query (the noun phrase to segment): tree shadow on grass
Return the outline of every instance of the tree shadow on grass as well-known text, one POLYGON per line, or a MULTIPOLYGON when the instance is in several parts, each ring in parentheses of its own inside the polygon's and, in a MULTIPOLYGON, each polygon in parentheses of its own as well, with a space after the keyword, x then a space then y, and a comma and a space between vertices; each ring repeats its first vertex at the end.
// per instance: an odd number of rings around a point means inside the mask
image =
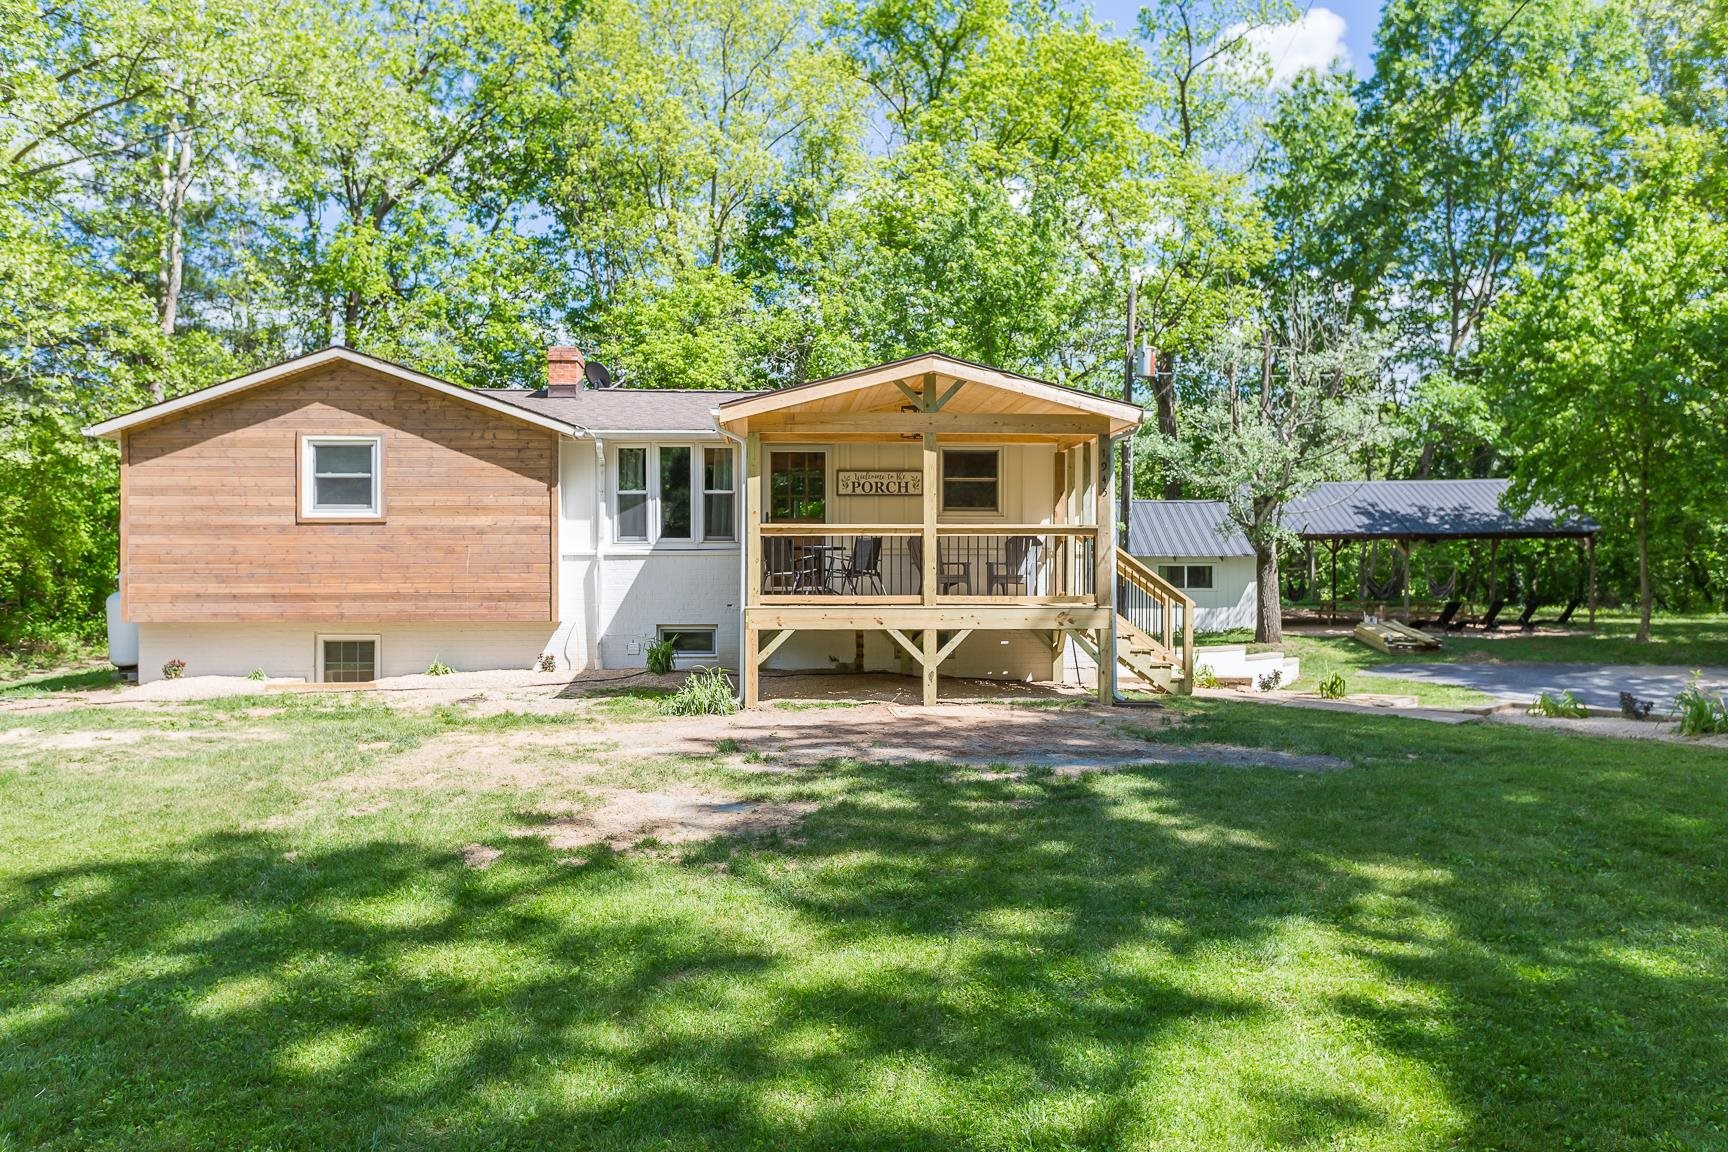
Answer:
MULTIPOLYGON (((502 838, 490 869, 468 869, 455 853, 379 839, 285 855, 286 841, 259 833, 207 837, 152 856, 31 874, 0 891, 0 1130, 24 1147, 904 1147, 1323 1146, 1354 1141, 1540 1147, 1649 1134, 1707 1144, 1723 1108, 1704 1091, 1724 1060, 1719 858, 1714 871, 1684 795, 1704 774, 1651 773, 1525 732, 1500 737, 1557 761, 1553 772, 1486 759, 1466 734, 1416 729, 1446 774, 1385 754, 1374 730, 1279 714, 1281 747, 1360 754, 1363 768, 1325 776, 1199 767, 1027 781, 957 779, 938 767, 834 764, 821 777, 828 805, 790 832, 691 847, 680 857, 599 852, 573 867, 537 841, 502 838), (1692 970, 1662 971, 1662 935, 1701 941, 1692 970)), ((1192 736, 1252 744, 1248 728, 1199 721, 1192 736)))

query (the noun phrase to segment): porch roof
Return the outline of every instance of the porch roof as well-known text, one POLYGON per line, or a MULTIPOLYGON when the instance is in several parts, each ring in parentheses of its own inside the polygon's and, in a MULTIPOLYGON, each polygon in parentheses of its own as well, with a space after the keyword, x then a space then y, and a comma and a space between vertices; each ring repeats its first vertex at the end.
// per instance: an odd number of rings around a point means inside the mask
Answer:
POLYGON ((1138 426, 1144 414, 1138 406, 937 353, 928 353, 792 387, 729 400, 717 406, 715 420, 723 429, 742 431, 764 418, 782 419, 790 415, 856 419, 916 410, 913 399, 927 376, 934 378, 942 413, 951 418, 1095 417, 1112 436, 1138 426))

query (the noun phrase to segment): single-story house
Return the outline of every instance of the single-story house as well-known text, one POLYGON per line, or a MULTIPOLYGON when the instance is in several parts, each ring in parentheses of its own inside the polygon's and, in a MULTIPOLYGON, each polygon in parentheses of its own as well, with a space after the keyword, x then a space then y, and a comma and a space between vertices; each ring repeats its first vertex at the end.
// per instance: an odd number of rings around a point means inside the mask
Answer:
POLYGON ((1096 654, 1113 652, 1141 677, 1165 684, 1181 677, 1190 614, 1187 596, 1118 551, 1111 516, 1111 445, 1141 421, 1138 407, 946 356, 927 354, 775 392, 733 393, 601 388, 576 348, 548 349, 547 386, 532 390, 472 389, 336 346, 110 419, 86 430, 120 444, 120 616, 138 627, 140 678, 154 679, 168 660, 185 660, 187 674, 249 674, 351 682, 424 671, 435 659, 461 670, 555 664, 571 671, 642 667, 649 644, 669 641, 683 662, 737 666, 746 702, 755 702, 763 669, 899 670, 920 675, 927 702, 943 673, 1021 679, 1090 676, 1108 698, 1118 661, 1096 676, 1096 654))
POLYGON ((1254 627, 1256 602, 1256 570, 1253 548, 1244 534, 1228 518, 1223 500, 1135 500, 1131 502, 1127 550, 1136 559, 1193 599, 1197 632, 1215 632, 1254 627))

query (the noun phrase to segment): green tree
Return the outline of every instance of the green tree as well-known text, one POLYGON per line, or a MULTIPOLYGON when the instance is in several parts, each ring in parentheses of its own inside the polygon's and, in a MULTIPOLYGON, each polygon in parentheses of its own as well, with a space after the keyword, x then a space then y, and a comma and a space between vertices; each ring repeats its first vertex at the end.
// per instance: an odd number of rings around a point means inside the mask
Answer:
POLYGON ((1266 328, 1257 347, 1237 336, 1221 345, 1210 368, 1213 384, 1202 401, 1189 405, 1184 437, 1151 443, 1162 464, 1190 490, 1225 502, 1228 519, 1245 534, 1255 550, 1257 599, 1255 630, 1257 642, 1275 643, 1283 639, 1278 550, 1291 536, 1280 519, 1285 503, 1321 482, 1349 474, 1354 453, 1380 434, 1376 394, 1382 350, 1360 327, 1343 320, 1341 306, 1296 294, 1276 333, 1266 328))
POLYGON ((1526 261, 1488 328, 1483 356, 1491 404, 1504 416, 1517 498, 1540 499, 1592 515, 1612 534, 1630 530, 1636 551, 1640 641, 1649 638, 1656 565, 1677 559, 1684 542, 1703 525, 1719 524, 1728 480, 1721 464, 1728 446, 1719 385, 1728 366, 1728 227, 1696 198, 1707 142, 1699 132, 1653 123, 1633 139, 1634 164, 1624 187, 1603 187, 1564 202, 1559 239, 1539 265, 1526 261))

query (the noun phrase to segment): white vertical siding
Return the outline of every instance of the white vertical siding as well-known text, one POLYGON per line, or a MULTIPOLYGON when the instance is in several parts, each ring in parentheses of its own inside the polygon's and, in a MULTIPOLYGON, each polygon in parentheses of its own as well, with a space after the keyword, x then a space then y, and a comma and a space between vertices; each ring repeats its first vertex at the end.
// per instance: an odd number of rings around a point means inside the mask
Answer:
POLYGON ((1196 631, 1214 632, 1253 627, 1256 605, 1255 561, 1252 557, 1164 556, 1145 556, 1136 558, 1155 570, 1161 565, 1180 564, 1210 564, 1214 571, 1213 589, 1185 589, 1196 605, 1196 631))

